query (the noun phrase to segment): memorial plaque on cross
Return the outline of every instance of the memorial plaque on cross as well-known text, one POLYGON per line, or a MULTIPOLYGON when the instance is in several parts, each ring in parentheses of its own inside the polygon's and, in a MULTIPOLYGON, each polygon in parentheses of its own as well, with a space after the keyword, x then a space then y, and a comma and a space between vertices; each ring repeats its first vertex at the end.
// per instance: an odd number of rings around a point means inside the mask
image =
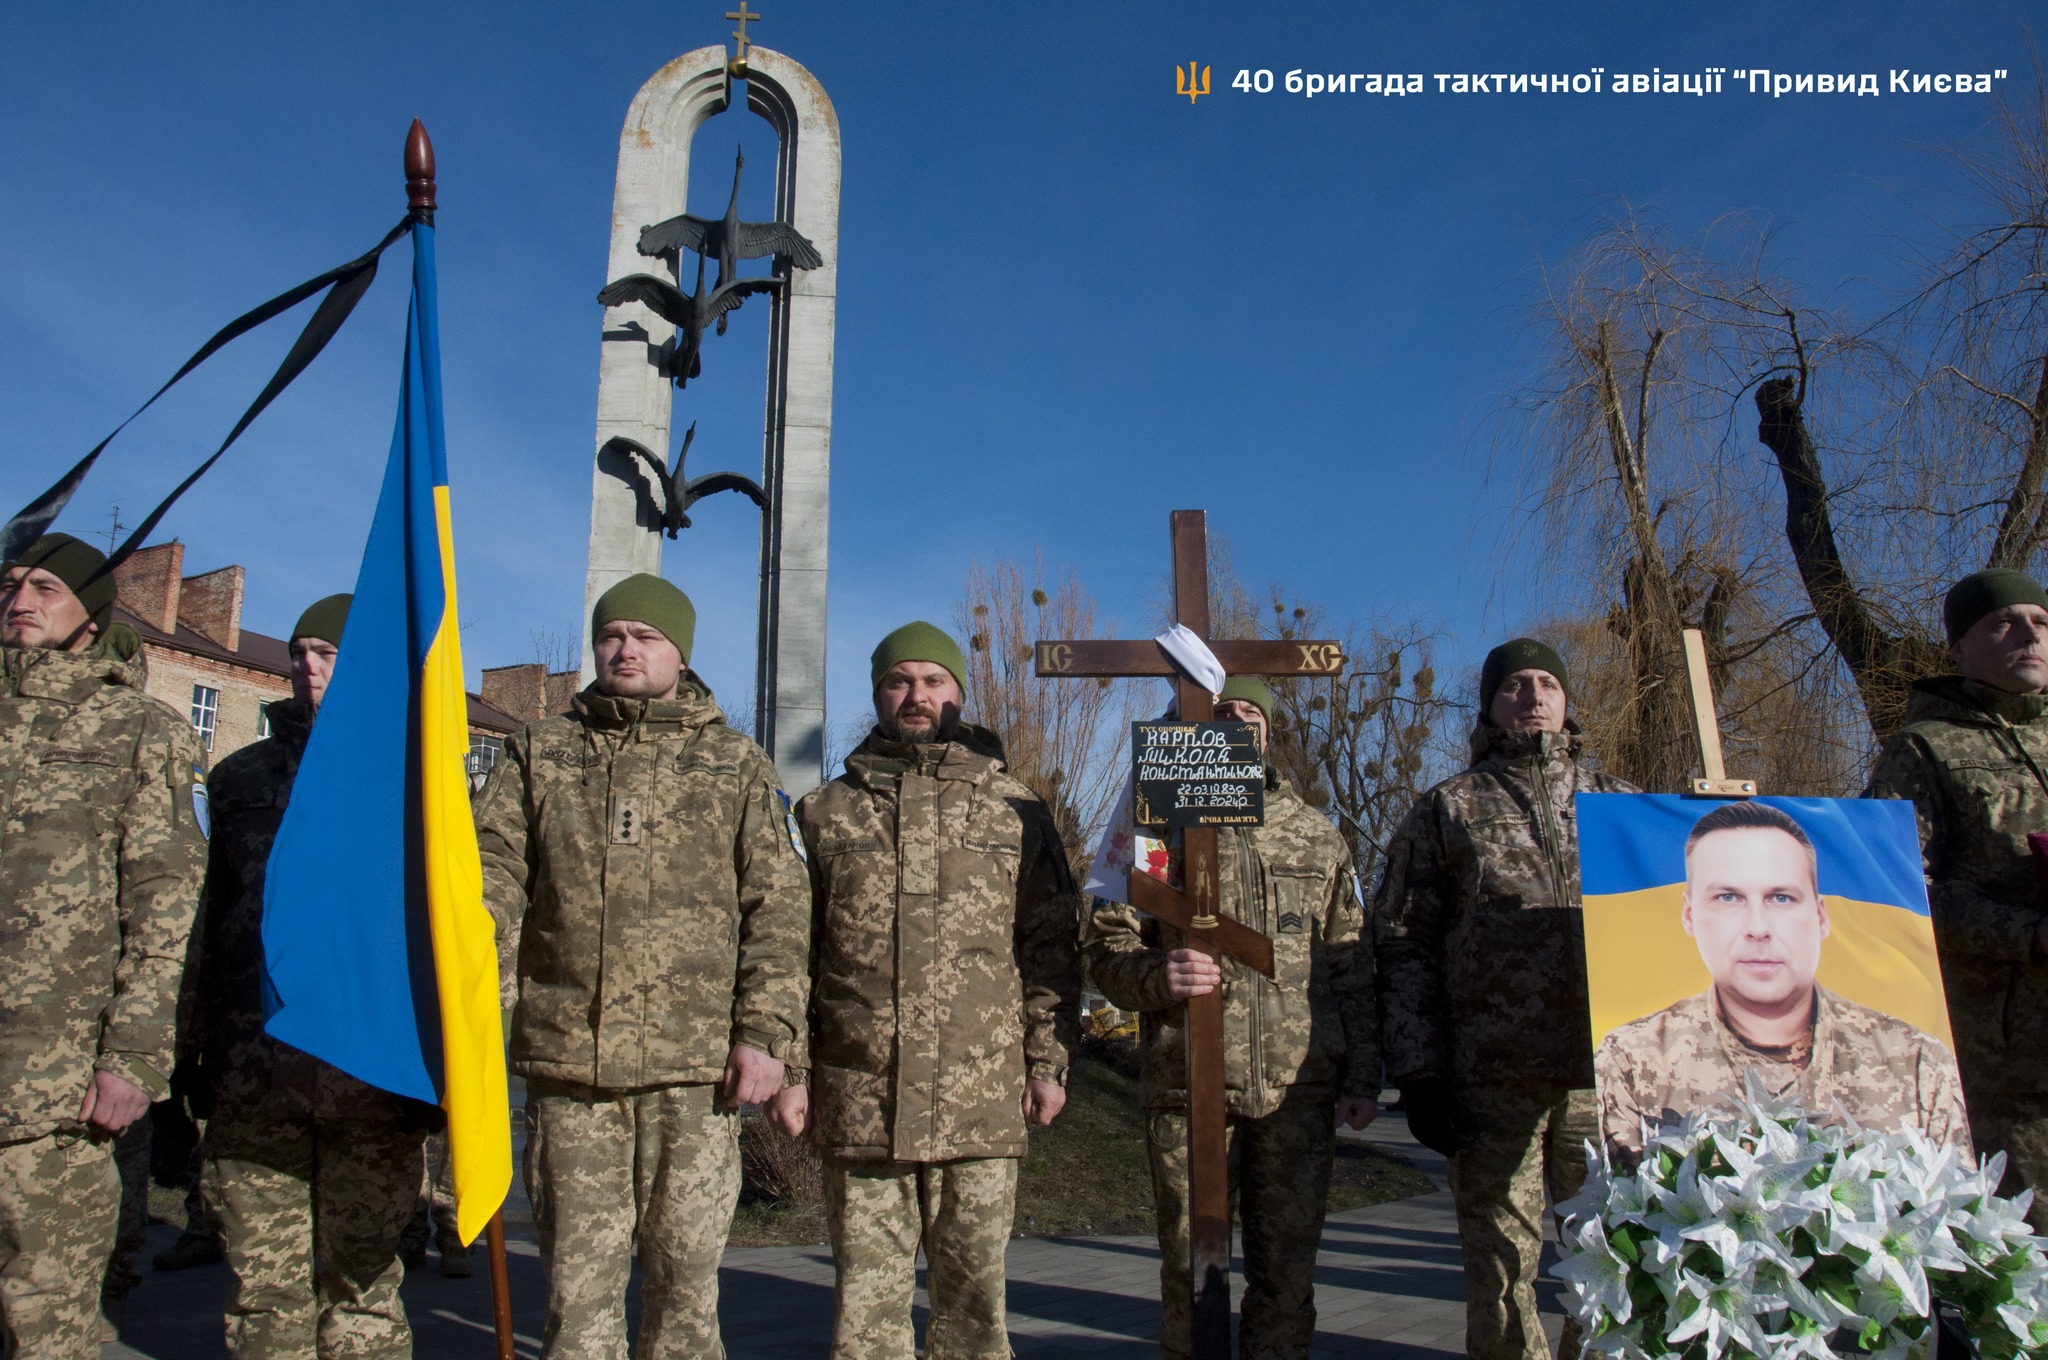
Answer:
MULTIPOLYGON (((1190 1278, 1193 1294, 1191 1351, 1196 1360, 1226 1360, 1231 1354, 1229 1274, 1230 1250, 1221 988, 1186 1002, 1189 1111, 1190 1278)), ((1333 641, 1210 640, 1205 511, 1178 510, 1170 518, 1176 622, 1201 637, 1228 674, 1283 676, 1336 676, 1345 664, 1341 644, 1333 641)), ((1135 868, 1130 877, 1131 905, 1180 931, 1188 947, 1216 957, 1227 956, 1270 977, 1273 971, 1271 940, 1220 913, 1215 828, 1197 826, 1183 831, 1183 892, 1135 868)), ((1206 722, 1214 717, 1214 695, 1179 671, 1155 641, 1047 640, 1035 644, 1035 673, 1050 678, 1159 677, 1176 680, 1178 717, 1185 722, 1206 722)))

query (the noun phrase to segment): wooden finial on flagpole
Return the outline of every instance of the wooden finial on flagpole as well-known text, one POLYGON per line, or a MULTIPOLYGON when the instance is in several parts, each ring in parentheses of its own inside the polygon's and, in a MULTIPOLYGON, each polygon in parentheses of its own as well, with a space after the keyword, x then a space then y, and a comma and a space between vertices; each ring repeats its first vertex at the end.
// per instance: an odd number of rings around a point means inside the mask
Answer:
POLYGON ((1692 709, 1700 748, 1704 777, 1691 782, 1694 795, 1721 797, 1754 797, 1758 791, 1755 781, 1730 779, 1726 774, 1716 712, 1702 633, 1696 629, 1685 629, 1682 634, 1692 709))
POLYGON ((433 224, 436 207, 435 157, 431 142, 421 120, 414 118, 407 137, 404 157, 409 210, 412 216, 429 225, 433 224))

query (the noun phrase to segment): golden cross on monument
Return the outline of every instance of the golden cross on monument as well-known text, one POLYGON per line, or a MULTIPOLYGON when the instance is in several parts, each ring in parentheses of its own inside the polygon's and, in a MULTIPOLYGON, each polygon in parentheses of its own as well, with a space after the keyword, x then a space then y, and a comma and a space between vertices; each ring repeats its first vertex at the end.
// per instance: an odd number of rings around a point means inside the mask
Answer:
POLYGON ((738 42, 737 54, 729 65, 729 69, 736 74, 745 74, 748 50, 750 43, 746 33, 746 25, 751 20, 759 20, 764 16, 759 13, 749 13, 747 6, 747 0, 743 0, 737 12, 728 12, 723 16, 729 20, 737 21, 739 26, 732 35, 738 42))
MULTIPOLYGON (((1186 1002, 1190 1148, 1190 1273, 1193 1296, 1192 1356, 1197 1360, 1228 1360, 1231 1354, 1229 1286, 1230 1244, 1221 988, 1186 1002)), ((1175 620, 1203 639, 1227 673, 1272 676, 1334 676, 1343 670, 1342 643, 1331 641, 1210 640, 1205 511, 1176 510, 1170 516, 1175 620)), ((1215 828, 1197 826, 1183 831, 1183 893, 1134 866, 1129 879, 1132 905, 1182 933, 1188 947, 1216 957, 1229 956, 1271 978, 1273 971, 1271 941, 1219 911, 1215 828)), ((1214 695, 1176 670, 1156 641, 1052 640, 1035 643, 1035 673, 1055 678, 1152 676, 1175 678, 1180 721, 1208 721, 1214 718, 1214 695)))

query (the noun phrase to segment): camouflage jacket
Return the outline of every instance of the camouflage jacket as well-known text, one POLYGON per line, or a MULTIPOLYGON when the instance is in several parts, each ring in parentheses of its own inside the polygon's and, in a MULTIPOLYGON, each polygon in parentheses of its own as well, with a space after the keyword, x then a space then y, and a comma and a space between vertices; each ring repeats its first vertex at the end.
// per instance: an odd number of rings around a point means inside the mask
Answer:
POLYGON ((209 780, 212 827, 204 892, 186 983, 186 1001, 179 1039, 180 1058, 198 1058, 215 1116, 280 1119, 412 1116, 425 1121, 434 1117, 431 1107, 377 1089, 264 1033, 262 907, 267 863, 312 726, 312 706, 296 699, 268 705, 272 736, 224 756, 209 780))
POLYGON ((1389 1074, 1396 1080, 1432 1075, 1462 1082, 1521 1081, 1591 1087, 1593 1072, 1574 801, 1576 792, 1636 792, 1585 758, 1577 731, 1526 734, 1482 724, 1472 733, 1470 765, 1423 795, 1391 842, 1375 903, 1378 990, 1389 1074))
POLYGON ((1026 1077, 1063 1084, 1079 1028, 1076 890, 1046 804, 1005 771, 994 735, 969 725, 953 741, 910 746, 873 733, 846 760, 845 773, 803 798, 796 815, 808 853, 814 903, 811 1106, 817 1141, 827 1153, 858 1160, 939 1161, 965 1157, 1019 1157, 1027 1150, 1021 1103, 1026 1077))
MULTIPOLYGON (((1380 1073, 1371 948, 1349 849, 1327 818, 1307 806, 1276 771, 1268 768, 1263 826, 1218 829, 1219 898, 1222 912, 1272 939, 1275 977, 1271 980, 1231 959, 1223 959, 1224 1071, 1228 1112, 1254 1119, 1273 1112, 1287 1096, 1334 1101, 1338 1095, 1377 1096, 1380 1073)), ((1092 984, 1116 1007, 1140 1012, 1141 1102, 1148 1108, 1186 1108, 1186 1004, 1173 999, 1166 984, 1166 953, 1185 944, 1181 933, 1123 903, 1096 901, 1083 947, 1092 984)))
POLYGON ((1718 1110, 1733 1113, 1745 1093, 1747 1074, 1754 1073, 1767 1096, 1790 1100, 1826 1121, 1850 1119, 1862 1126, 1894 1131, 1909 1125, 1970 1155, 1971 1143, 1955 1059, 1939 1041, 1900 1020, 1817 987, 1813 1031, 1801 1061, 1762 1052, 1745 1043, 1724 1022, 1711 989, 1608 1032, 1598 1048, 1596 1063, 1603 1131, 1609 1146, 1631 1161, 1641 1156, 1643 1120, 1655 1126, 1677 1124, 1688 1114, 1718 1110))
POLYGON ((0 953, 7 985, 0 988, 0 1141, 39 1136, 74 1124, 94 1070, 110 1071, 162 1099, 171 1069, 177 1002, 205 859, 203 753, 188 723, 164 704, 142 694, 142 666, 100 647, 76 654, 34 649, 0 649, 0 953))
POLYGON ((804 873, 778 775, 762 749, 727 725, 711 695, 692 680, 681 698, 649 701, 606 696, 592 687, 575 696, 571 712, 537 721, 512 738, 474 804, 487 903, 514 955, 500 963, 518 979, 509 1053, 513 1071, 611 1089, 717 1081, 734 1043, 801 1065, 811 912, 804 873))
POLYGON ((2032 937, 2048 907, 2037 881, 2026 833, 2048 828, 2048 696, 2012 694, 1954 676, 1919 682, 1909 697, 1905 725, 1885 743, 1865 796, 1909 799, 1915 805, 1938 953, 1966 1089, 1973 1101, 1993 1102, 2015 1094, 2048 1095, 2048 961, 2032 952, 2032 937))

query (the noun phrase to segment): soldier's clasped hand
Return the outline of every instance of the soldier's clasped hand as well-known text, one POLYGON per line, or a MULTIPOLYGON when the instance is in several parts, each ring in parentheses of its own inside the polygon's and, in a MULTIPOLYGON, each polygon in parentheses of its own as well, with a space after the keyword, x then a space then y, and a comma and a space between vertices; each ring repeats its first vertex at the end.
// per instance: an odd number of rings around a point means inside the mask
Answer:
POLYGON ((79 1120, 112 1133, 119 1133, 147 1113, 150 1103, 147 1093, 126 1080, 110 1072, 97 1071, 89 1085, 80 1109, 79 1120))
POLYGON ((1025 1091, 1022 1098, 1022 1112, 1029 1123, 1041 1126, 1049 1125, 1063 1108, 1066 1101, 1066 1089, 1056 1083, 1035 1079, 1027 1079, 1025 1091))
POLYGON ((802 1136, 808 1125, 808 1086, 796 1085, 783 1088, 766 1103, 765 1110, 771 1124, 785 1136, 794 1139, 802 1136))
POLYGON ((721 1090, 731 1105, 762 1104, 782 1090, 785 1065, 778 1059, 744 1044, 734 1044, 725 1067, 721 1090))
POLYGON ((1345 1096, 1339 1098, 1335 1106, 1334 1117, 1337 1126, 1363 1130, 1377 1118, 1380 1112, 1377 1099, 1372 1097, 1345 1096))
POLYGON ((1177 949, 1167 953, 1167 978, 1169 990, 1175 999, 1183 1000, 1204 995, 1220 986, 1222 979, 1221 969, 1216 959, 1202 952, 1186 949, 1177 949))

